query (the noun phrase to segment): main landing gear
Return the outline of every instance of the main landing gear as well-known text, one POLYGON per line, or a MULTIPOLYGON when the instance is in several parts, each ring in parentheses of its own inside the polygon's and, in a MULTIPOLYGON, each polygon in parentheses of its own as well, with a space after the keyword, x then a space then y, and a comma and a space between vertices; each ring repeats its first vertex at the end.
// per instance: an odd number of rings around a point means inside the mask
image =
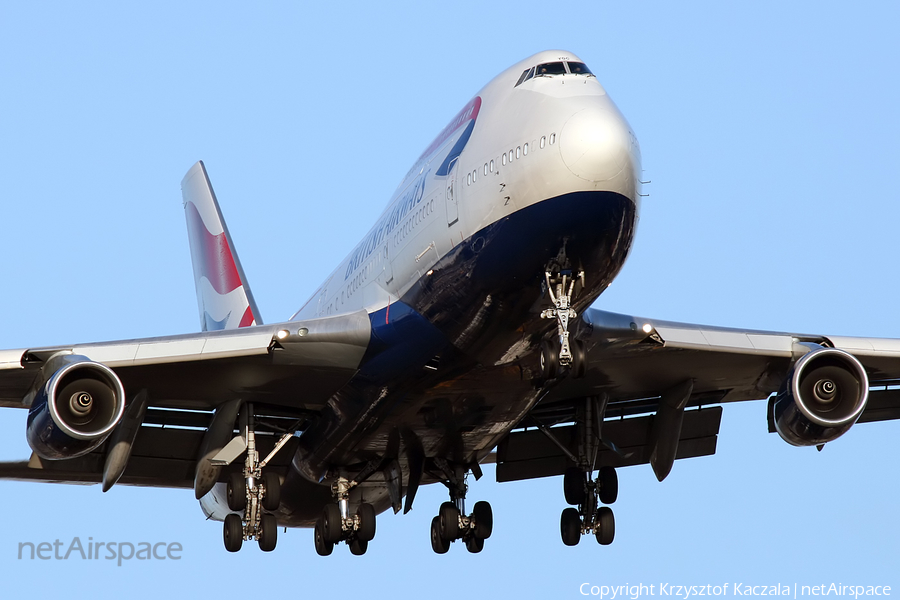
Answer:
POLYGON ((349 545, 351 554, 362 555, 367 551, 369 541, 374 539, 376 531, 376 515, 374 507, 368 503, 360 503, 354 515, 350 515, 349 492, 357 483, 340 476, 332 485, 332 493, 336 501, 326 505, 314 528, 314 540, 316 552, 321 556, 331 555, 336 544, 344 541, 349 545))
MULTIPOLYGON (((269 455, 261 462, 257 451, 253 421, 252 405, 248 405, 246 413, 242 414, 242 433, 228 445, 246 446, 246 456, 243 471, 230 474, 226 489, 226 499, 229 509, 236 512, 228 514, 224 521, 223 531, 224 545, 229 552, 236 552, 240 550, 244 540, 256 539, 262 551, 269 552, 275 549, 277 542, 277 519, 272 513, 280 507, 281 483, 278 475, 272 471, 262 472, 266 465, 290 438, 292 434, 284 434, 269 455)), ((218 460, 218 456, 212 461, 227 464, 230 460, 218 460)), ((228 446, 220 454, 227 454, 228 446)))
POLYGON ((545 271, 546 288, 554 307, 541 312, 541 318, 555 319, 557 323, 557 335, 555 340, 546 340, 541 345, 540 363, 542 379, 546 381, 557 378, 561 369, 568 368, 570 375, 575 378, 583 378, 585 371, 586 354, 584 344, 581 340, 569 340, 569 322, 578 315, 571 305, 576 283, 582 290, 584 286, 584 272, 580 270, 574 278, 570 269, 563 269, 553 273, 545 271))
POLYGON ((443 473, 446 478, 444 482, 450 492, 450 501, 441 504, 438 516, 433 518, 430 531, 432 548, 436 554, 443 554, 448 551, 452 542, 461 539, 470 553, 478 553, 482 551, 485 540, 491 536, 493 525, 493 515, 491 505, 485 501, 476 502, 471 513, 467 517, 465 507, 465 498, 467 490, 466 477, 466 469, 459 465, 450 465, 447 461, 435 459, 436 465, 443 473))
POLYGON ((573 465, 564 472, 563 486, 566 503, 572 506, 563 510, 560 521, 560 530, 563 543, 568 546, 578 545, 582 535, 593 534, 601 545, 611 544, 615 536, 615 520, 612 510, 607 506, 616 502, 618 495, 618 478, 614 468, 607 465, 596 467, 602 446, 626 460, 632 455, 624 453, 612 442, 602 438, 602 427, 609 396, 604 395, 584 398, 575 404, 575 447, 571 449, 557 437, 553 430, 538 422, 539 430, 565 453, 573 465), (597 478, 592 477, 596 469, 597 478))
POLYGON ((613 542, 615 535, 615 520, 612 510, 607 506, 599 506, 597 502, 610 505, 616 501, 618 493, 618 483, 616 471, 611 467, 601 467, 595 480, 591 478, 591 474, 578 467, 571 467, 565 472, 563 485, 566 502, 577 507, 570 507, 563 510, 560 523, 561 535, 564 545, 574 546, 579 543, 581 535, 594 534, 599 544, 608 545, 613 542))

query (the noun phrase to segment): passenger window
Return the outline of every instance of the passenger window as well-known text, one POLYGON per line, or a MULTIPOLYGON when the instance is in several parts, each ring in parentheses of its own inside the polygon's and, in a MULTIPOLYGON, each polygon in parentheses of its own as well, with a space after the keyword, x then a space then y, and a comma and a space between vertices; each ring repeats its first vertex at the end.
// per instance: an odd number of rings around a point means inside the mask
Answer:
POLYGON ((513 151, 511 148, 508 153, 508 159, 510 163, 512 162, 513 158, 513 151))
POLYGON ((517 159, 520 158, 521 154, 521 147, 517 147, 516 150, 516 157, 517 159))
POLYGON ((472 181, 472 176, 470 172, 467 177, 467 185, 471 185, 472 181))
POLYGON ((523 156, 528 154, 528 143, 525 143, 523 147, 523 156))
POLYGON ((552 133, 550 136, 549 142, 551 145, 555 143, 556 135, 555 133, 552 133))
POLYGON ((473 184, 476 180, 477 174, 477 168, 476 170, 472 172, 472 178, 473 184))
POLYGON ((501 161, 502 165, 506 165, 507 159, 507 155, 504 153, 501 157, 501 161))
POLYGON ((490 160, 490 169, 489 169, 492 174, 494 170, 494 161, 492 160, 490 160))
POLYGON ((484 175, 487 175, 488 173, 488 165, 486 162, 484 165, 484 175))
POLYGON ((545 148, 546 138, 547 137, 543 136, 540 141, 540 148, 545 148))

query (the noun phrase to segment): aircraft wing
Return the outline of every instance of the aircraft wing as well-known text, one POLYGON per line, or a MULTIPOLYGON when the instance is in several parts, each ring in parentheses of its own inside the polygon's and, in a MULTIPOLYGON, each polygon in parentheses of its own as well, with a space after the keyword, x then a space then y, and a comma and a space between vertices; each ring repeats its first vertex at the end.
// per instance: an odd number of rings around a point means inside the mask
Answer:
POLYGON ((595 465, 624 466, 651 463, 660 481, 668 474, 674 459, 714 454, 723 403, 771 398, 768 409, 769 431, 776 432, 773 394, 780 390, 799 359, 817 349, 834 348, 845 351, 857 359, 868 376, 868 400, 856 423, 900 418, 900 340, 800 334, 734 329, 641 318, 588 308, 581 317, 573 336, 585 342, 586 364, 584 378, 565 377, 550 390, 513 432, 497 447, 497 480, 506 481, 563 474, 578 454, 579 437, 573 422, 584 421, 585 411, 600 410, 606 420, 593 422, 600 441, 595 465))
MULTIPOLYGON (((304 419, 313 416, 356 372, 370 339, 370 321, 364 311, 347 315, 184 335, 91 344, 80 344, 0 352, 0 407, 29 408, 35 393, 34 384, 47 378, 40 373, 51 358, 73 353, 110 368, 122 382, 131 406, 137 393, 146 393, 147 405, 128 465, 120 480, 124 484, 191 487, 194 483, 196 461, 201 454, 204 433, 210 426, 216 408, 237 401, 256 403, 261 450, 274 445, 274 434, 302 429, 304 419)), ((94 484, 102 479, 109 442, 83 456, 66 460, 44 460, 35 455, 28 461, 0 463, 0 478, 94 484)))

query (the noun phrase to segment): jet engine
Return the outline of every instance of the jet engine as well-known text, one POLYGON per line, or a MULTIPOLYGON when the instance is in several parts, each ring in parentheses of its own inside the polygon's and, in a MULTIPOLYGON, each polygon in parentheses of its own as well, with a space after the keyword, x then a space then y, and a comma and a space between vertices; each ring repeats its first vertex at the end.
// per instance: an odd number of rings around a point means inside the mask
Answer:
POLYGON ((774 401, 774 418, 776 430, 785 441, 796 446, 820 445, 832 441, 845 433, 858 419, 866 406, 869 386, 868 377, 860 362, 847 352, 833 348, 819 347, 800 358, 789 373, 774 401))
POLYGON ((77 355, 64 355, 51 358, 44 369, 52 369, 49 377, 42 373, 35 384, 34 396, 27 420, 27 440, 34 452, 44 459, 66 459, 81 456, 98 447, 106 439, 122 418, 125 405, 125 393, 120 380, 109 367, 77 355))

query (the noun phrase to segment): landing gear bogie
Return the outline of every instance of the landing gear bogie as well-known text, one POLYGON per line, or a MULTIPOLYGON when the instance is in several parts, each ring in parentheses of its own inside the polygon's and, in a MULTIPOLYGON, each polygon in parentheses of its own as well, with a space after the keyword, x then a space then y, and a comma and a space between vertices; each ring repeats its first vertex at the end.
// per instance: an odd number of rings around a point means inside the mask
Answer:
POLYGON ((267 457, 261 461, 256 445, 252 403, 248 405, 241 411, 239 428, 241 433, 212 459, 212 463, 221 466, 228 465, 241 454, 241 450, 234 454, 228 448, 237 443, 246 453, 243 469, 229 474, 226 484, 226 502, 232 513, 226 516, 224 524, 224 542, 227 550, 234 553, 241 549, 242 541, 256 539, 264 552, 273 551, 277 543, 277 519, 271 512, 277 511, 280 505, 281 480, 276 472, 262 470, 291 437, 292 433, 283 434, 267 457))
POLYGON ((317 553, 321 556, 330 555, 336 543, 345 542, 353 555, 362 555, 367 551, 368 543, 374 539, 376 532, 376 512, 374 506, 365 502, 360 503, 354 515, 350 515, 349 491, 358 484, 341 476, 332 485, 332 493, 336 501, 325 506, 322 513, 316 523, 314 531, 314 540, 317 553))

